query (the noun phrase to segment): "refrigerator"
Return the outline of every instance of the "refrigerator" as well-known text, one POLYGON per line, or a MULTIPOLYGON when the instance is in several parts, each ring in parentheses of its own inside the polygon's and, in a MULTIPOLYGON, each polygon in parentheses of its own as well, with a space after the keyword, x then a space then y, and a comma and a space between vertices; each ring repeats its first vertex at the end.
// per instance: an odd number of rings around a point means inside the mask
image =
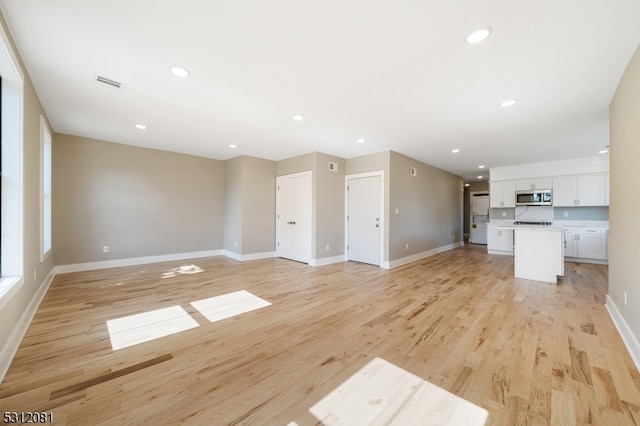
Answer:
POLYGON ((487 245, 487 225, 489 221, 489 195, 483 194, 473 195, 471 202, 472 212, 470 231, 470 243, 487 245))

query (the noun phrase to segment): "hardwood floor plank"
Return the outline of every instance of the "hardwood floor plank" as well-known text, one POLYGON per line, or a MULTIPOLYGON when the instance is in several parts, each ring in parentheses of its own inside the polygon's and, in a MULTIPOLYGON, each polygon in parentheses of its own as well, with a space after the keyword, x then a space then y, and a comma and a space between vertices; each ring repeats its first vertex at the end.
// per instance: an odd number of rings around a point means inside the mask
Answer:
POLYGON ((638 424, 640 377, 604 307, 607 290, 607 266, 566 262, 566 274, 557 285, 513 278, 513 258, 486 254, 486 247, 470 245, 439 254, 390 271, 354 262, 312 267, 278 258, 241 262, 222 257, 187 260, 57 275, 43 300, 0 387, 0 406, 9 411, 53 411, 56 424, 287 424, 294 421, 300 426, 320 424, 307 410, 377 356, 429 382, 490 411, 487 425, 518 424, 638 424), (117 350, 112 349, 106 321, 170 307, 180 307, 198 323, 198 327, 117 350), (272 305, 211 323, 192 306, 192 302, 243 290, 267 301, 272 305))

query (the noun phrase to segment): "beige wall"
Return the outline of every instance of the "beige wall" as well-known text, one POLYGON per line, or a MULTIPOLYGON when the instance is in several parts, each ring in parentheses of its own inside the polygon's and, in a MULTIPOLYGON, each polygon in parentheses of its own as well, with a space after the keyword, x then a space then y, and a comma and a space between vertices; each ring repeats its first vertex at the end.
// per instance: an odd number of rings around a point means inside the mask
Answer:
POLYGON ((245 156, 239 156, 225 162, 225 195, 224 246, 225 250, 241 255, 275 252, 275 187, 276 165, 274 161, 245 156))
POLYGON ((417 161, 392 151, 390 157, 390 196, 388 213, 390 226, 389 259, 392 261, 433 249, 462 241, 463 235, 462 213, 463 209, 463 181, 460 177, 417 161), (411 166, 417 168, 417 176, 411 176, 410 171, 411 166))
MULTIPOLYGON (((53 254, 41 263, 40 256, 40 131, 40 115, 46 116, 37 95, 15 47, 11 39, 10 41, 17 58, 24 77, 23 144, 23 200, 24 204, 23 219, 24 234, 23 243, 23 273, 24 283, 19 290, 0 311, 0 351, 6 347, 7 342, 19 321, 47 276, 51 272, 54 262, 53 254)), ((9 33, 4 19, 0 17, 0 23, 8 37, 9 33)))
POLYGON ((53 242, 56 264, 60 265, 168 254, 221 249, 223 245, 224 165, 221 161, 157 150, 136 147, 67 135, 56 135, 53 148, 53 242), (103 253, 102 246, 109 246, 109 253, 103 253))
POLYGON ((237 254, 242 254, 242 217, 243 213, 242 204, 242 189, 243 183, 242 170, 242 157, 236 157, 225 162, 225 187, 224 210, 224 249, 237 254))
POLYGON ((640 226, 637 221, 640 210, 640 198, 634 194, 639 192, 634 188, 639 177, 638 160, 640 156, 640 70, 640 47, 631 59, 622 77, 610 106, 610 207, 609 211, 610 227, 609 262, 609 296, 638 340, 640 340, 640 272, 637 265, 638 252, 640 251, 640 226), (624 304, 624 291, 627 291, 628 305, 624 304))
POLYGON ((243 156, 243 172, 242 245, 242 254, 269 253, 275 251, 275 199, 276 195, 275 190, 276 165, 274 161, 243 156))
POLYGON ((319 259, 344 255, 345 227, 345 159, 321 153, 315 153, 315 167, 313 172, 315 229, 314 244, 312 248, 312 258, 319 259), (334 162, 338 164, 337 171, 329 171, 329 162, 334 162))

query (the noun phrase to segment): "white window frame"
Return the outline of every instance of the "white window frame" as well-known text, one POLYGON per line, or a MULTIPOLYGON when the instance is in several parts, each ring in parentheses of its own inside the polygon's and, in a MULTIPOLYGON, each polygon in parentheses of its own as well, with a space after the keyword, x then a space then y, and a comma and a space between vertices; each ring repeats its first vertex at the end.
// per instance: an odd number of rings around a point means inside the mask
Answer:
POLYGON ((52 246, 52 138, 51 133, 44 117, 40 115, 40 125, 41 129, 40 136, 40 232, 40 259, 43 263, 47 257, 51 254, 52 246))
POLYGON ((2 225, 2 250, 0 260, 3 274, 0 278, 0 310, 4 307, 17 292, 24 282, 23 244, 24 238, 24 218, 23 132, 24 76, 18 64, 19 63, 3 26, 0 24, 0 76, 2 76, 2 163, 2 210, 1 215, 2 225))

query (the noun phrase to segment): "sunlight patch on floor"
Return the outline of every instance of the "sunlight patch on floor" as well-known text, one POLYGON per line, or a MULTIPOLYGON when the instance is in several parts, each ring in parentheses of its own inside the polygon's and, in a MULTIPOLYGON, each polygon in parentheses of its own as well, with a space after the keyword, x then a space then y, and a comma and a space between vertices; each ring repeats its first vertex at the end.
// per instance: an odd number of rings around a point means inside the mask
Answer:
POLYGON ((325 425, 372 424, 397 425, 484 425, 488 416, 488 411, 416 376, 380 358, 375 358, 311 408, 308 411, 325 425))
POLYGON ((181 275, 195 274, 203 272, 203 269, 195 265, 191 264, 189 265, 183 265, 178 267, 172 268, 164 272, 161 277, 163 279, 175 277, 181 275))
POLYGON ((255 310, 271 305, 271 303, 252 294, 244 290, 230 293, 193 302, 190 304, 211 322, 214 322, 255 310))
POLYGON ((197 327, 200 325, 179 305, 106 321, 113 350, 116 350, 142 343, 197 327))

